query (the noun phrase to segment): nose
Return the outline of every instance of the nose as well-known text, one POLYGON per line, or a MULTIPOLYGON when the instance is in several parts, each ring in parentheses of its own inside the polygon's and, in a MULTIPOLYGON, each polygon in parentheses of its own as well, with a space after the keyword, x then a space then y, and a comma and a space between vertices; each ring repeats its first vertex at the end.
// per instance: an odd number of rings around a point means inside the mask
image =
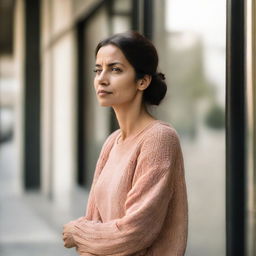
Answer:
POLYGON ((98 84, 105 86, 109 85, 109 79, 107 73, 104 71, 102 71, 96 78, 98 82, 98 84))

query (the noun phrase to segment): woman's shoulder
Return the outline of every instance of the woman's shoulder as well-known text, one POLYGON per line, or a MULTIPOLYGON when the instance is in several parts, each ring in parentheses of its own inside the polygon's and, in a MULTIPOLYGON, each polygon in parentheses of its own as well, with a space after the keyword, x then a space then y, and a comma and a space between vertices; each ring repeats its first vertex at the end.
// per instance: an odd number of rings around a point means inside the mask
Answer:
POLYGON ((115 139, 120 132, 120 129, 118 129, 114 131, 109 135, 108 136, 106 140, 106 141, 110 141, 115 140, 115 139))
POLYGON ((110 134, 106 139, 102 146, 100 156, 99 158, 105 157, 110 151, 113 146, 114 143, 117 135, 118 135, 120 129, 119 129, 115 131, 110 134))
POLYGON ((146 130, 141 139, 139 146, 141 152, 143 151, 148 153, 149 154, 150 152, 158 155, 176 152, 181 148, 180 142, 179 135, 175 128, 169 123, 159 120, 154 123, 150 128, 146 130))
POLYGON ((157 148, 157 150, 161 151, 167 148, 176 148, 180 146, 180 140, 179 135, 175 128, 174 128, 172 124, 159 120, 157 120, 151 127, 144 132, 143 136, 141 136, 141 139, 139 144, 141 149, 150 149, 155 151, 157 148))
POLYGON ((105 141, 103 145, 103 148, 107 147, 111 145, 113 145, 113 142, 114 144, 116 138, 120 131, 120 129, 118 129, 114 131, 109 135, 108 136, 105 141))
MULTIPOLYGON (((146 143, 148 144, 156 142, 161 143, 165 142, 170 143, 180 142, 179 141, 179 135, 178 133, 172 124, 159 120, 155 120, 153 123, 146 128, 144 130, 139 137, 140 137, 139 141, 143 143, 142 144, 146 143)), ((120 133, 120 129, 117 129, 108 136, 103 145, 103 148, 106 149, 111 148, 115 142, 117 138, 120 133)))
POLYGON ((175 140, 175 139, 179 140, 179 135, 177 131, 172 124, 159 120, 157 120, 153 126, 149 129, 146 132, 146 136, 148 139, 155 140, 163 139, 168 140, 170 139, 175 140))

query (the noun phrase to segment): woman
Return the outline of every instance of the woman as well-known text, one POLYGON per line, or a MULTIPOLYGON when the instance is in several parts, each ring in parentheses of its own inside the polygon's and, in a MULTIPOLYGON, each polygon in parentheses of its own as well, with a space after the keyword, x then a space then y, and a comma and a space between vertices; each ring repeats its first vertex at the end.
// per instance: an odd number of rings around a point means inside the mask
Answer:
POLYGON ((112 36, 100 42, 96 48, 96 60, 94 85, 98 100, 101 106, 109 106, 114 109, 120 128, 109 136, 104 144, 98 160, 88 202, 86 215, 65 225, 63 234, 64 246, 68 248, 75 247, 80 255, 99 255, 126 256, 130 255, 179 256, 184 255, 187 237, 187 200, 183 160, 178 134, 172 126, 166 123, 155 119, 147 110, 147 105, 158 105, 166 93, 165 76, 161 73, 157 73, 158 57, 156 50, 152 43, 137 32, 127 32, 112 36))

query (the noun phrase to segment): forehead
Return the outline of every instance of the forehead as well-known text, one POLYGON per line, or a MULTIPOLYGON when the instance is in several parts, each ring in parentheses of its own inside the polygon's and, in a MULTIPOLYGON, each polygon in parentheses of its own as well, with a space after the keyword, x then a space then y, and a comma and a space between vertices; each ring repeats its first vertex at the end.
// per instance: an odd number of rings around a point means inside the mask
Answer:
POLYGON ((127 64, 128 62, 123 53, 119 48, 113 45, 107 45, 100 48, 96 56, 96 63, 100 64, 100 63, 104 62, 105 63, 117 62, 116 61, 120 62, 124 64, 127 64))

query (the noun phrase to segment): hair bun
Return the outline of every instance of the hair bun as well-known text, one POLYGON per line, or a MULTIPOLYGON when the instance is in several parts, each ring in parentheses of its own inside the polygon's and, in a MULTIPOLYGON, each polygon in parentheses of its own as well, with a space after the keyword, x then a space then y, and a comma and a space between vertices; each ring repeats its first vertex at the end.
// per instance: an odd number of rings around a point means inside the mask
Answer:
POLYGON ((159 79, 164 81, 166 78, 164 74, 160 72, 157 72, 152 75, 152 77, 156 78, 154 79, 159 79))
POLYGON ((164 74, 160 72, 156 74, 158 75, 158 76, 161 80, 165 80, 166 79, 164 74))
POLYGON ((165 76, 163 73, 159 72, 155 72, 152 76, 152 79, 150 84, 144 92, 144 100, 151 105, 159 105, 162 100, 165 96, 166 95, 167 87, 165 80, 165 76))

